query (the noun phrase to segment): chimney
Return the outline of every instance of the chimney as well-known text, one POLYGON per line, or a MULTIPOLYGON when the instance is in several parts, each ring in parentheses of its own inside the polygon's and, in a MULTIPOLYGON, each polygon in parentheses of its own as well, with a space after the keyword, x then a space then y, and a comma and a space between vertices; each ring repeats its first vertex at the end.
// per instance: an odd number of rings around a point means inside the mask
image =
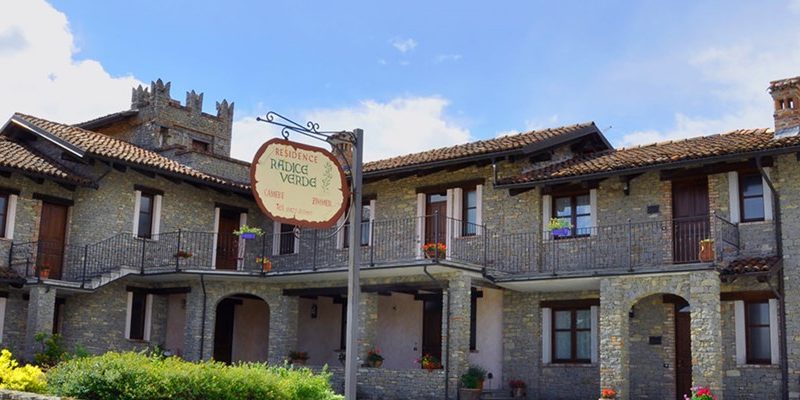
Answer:
POLYGON ((353 148, 348 134, 342 132, 331 135, 328 140, 332 148, 332 152, 337 158, 345 172, 349 173, 348 167, 352 161, 353 148))
POLYGON ((774 112, 775 134, 775 138, 800 135, 800 76, 792 78, 784 79, 771 82, 769 87, 769 91, 774 101, 774 112))

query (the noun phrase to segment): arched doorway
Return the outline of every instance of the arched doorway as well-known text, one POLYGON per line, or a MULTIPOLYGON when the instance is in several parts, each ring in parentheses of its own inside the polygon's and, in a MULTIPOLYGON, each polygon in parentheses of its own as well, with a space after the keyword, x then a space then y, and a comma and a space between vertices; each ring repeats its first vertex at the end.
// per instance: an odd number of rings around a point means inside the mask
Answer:
POLYGON ((684 399, 683 395, 688 393, 692 383, 692 369, 690 315, 690 304, 682 297, 672 294, 653 294, 640 299, 634 303, 629 312, 630 399, 684 399))
POLYGON ((270 310, 268 304, 261 298, 247 294, 236 294, 224 298, 217 303, 214 336, 213 358, 218 361, 229 363, 255 361, 267 361, 268 349, 270 310))

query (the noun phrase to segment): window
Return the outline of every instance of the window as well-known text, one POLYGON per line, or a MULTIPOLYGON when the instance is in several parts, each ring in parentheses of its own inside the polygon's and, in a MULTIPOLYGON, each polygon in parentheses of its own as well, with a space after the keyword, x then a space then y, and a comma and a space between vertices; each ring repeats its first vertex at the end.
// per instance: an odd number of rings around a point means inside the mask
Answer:
POLYGON ((126 322, 126 338, 132 340, 141 340, 148 341, 150 338, 150 314, 151 310, 152 296, 143 291, 128 291, 128 319, 126 322))
POLYGON ((553 315, 552 354, 553 361, 557 363, 590 363, 592 347, 591 338, 591 312, 590 308, 576 308, 572 309, 554 309, 552 315, 553 315))
POLYGON ((763 221, 765 218, 764 193, 763 181, 760 174, 750 174, 748 175, 740 175, 740 182, 739 186, 740 190, 741 212, 743 222, 758 221, 763 221))
POLYGON ((5 194, 0 194, 0 236, 6 237, 6 226, 8 217, 8 213, 9 195, 5 194))
POLYGON ((570 231, 570 236, 586 236, 591 234, 591 222, 592 218, 591 214, 590 195, 587 193, 584 194, 558 197, 553 198, 554 217, 567 222, 572 228, 570 231))
POLYGON ((478 214, 478 193, 476 188, 463 190, 463 197, 462 204, 463 208, 462 213, 463 217, 462 232, 462 236, 472 236, 477 234, 478 214))
MULTIPOLYGON (((360 246, 370 246, 371 226, 372 226, 371 222, 373 218, 372 201, 366 201, 362 204, 361 211, 361 231, 360 246)), ((349 247, 349 218, 345 223, 343 230, 343 238, 342 247, 347 248, 349 247)))
POLYGON ((748 364, 770 364, 771 362, 770 309, 768 301, 755 301, 753 302, 745 302, 745 325, 746 359, 748 364))
POLYGON ((295 240, 296 240, 294 232, 295 226, 287 224, 280 224, 279 255, 291 254, 295 253, 295 240))
POLYGON ((152 238, 153 230, 154 209, 155 195, 146 193, 141 193, 139 203, 137 236, 141 238, 152 238))
POLYGON ((193 139, 191 143, 192 150, 202 152, 209 152, 210 146, 211 145, 207 142, 202 141, 193 139))
POLYGON ((471 288, 471 304, 470 327, 470 351, 477 351, 477 298, 482 297, 482 293, 475 288, 471 288))

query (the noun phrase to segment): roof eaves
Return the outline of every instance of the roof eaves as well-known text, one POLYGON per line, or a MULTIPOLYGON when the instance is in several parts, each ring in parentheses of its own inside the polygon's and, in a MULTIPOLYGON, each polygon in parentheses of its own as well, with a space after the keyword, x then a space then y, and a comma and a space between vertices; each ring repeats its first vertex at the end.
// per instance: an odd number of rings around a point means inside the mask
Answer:
POLYGON ((565 143, 579 138, 593 134, 597 134, 597 135, 608 149, 613 149, 613 147, 602 132, 597 127, 593 122, 579 125, 584 125, 574 131, 554 136, 528 145, 523 148, 523 153, 528 154, 565 143))
POLYGON ((128 110, 101 116, 97 118, 72 125, 78 127, 85 129, 90 129, 105 126, 112 123, 126 119, 136 115, 140 112, 137 110, 128 110))
POLYGON ((582 181, 621 175, 644 172, 662 169, 666 166, 684 166, 694 164, 728 160, 745 157, 774 155, 786 153, 797 152, 800 148, 800 144, 790 146, 768 149, 747 152, 735 153, 711 157, 687 159, 673 162, 666 162, 639 167, 618 169, 587 174, 582 174, 546 179, 534 180, 523 182, 498 183, 494 186, 497 188, 510 189, 530 187, 540 185, 549 185, 569 182, 582 181))
MULTIPOLYGON (((51 142, 78 157, 82 159, 85 155, 85 151, 53 134, 15 115, 11 118, 9 122, 21 127, 51 142)), ((5 128, 8 124, 3 127, 5 128)))
POLYGON ((449 166, 473 161, 494 159, 503 157, 514 154, 523 154, 523 148, 486 153, 450 159, 406 165, 398 167, 381 169, 364 172, 364 178, 369 178, 380 177, 412 171, 449 166))

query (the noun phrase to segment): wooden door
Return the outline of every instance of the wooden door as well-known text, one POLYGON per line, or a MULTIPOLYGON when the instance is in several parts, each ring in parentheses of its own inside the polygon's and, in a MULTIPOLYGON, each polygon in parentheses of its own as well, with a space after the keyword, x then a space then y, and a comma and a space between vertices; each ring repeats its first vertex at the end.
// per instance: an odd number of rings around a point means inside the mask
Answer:
POLYGON ((213 358, 217 361, 228 363, 232 363, 232 347, 234 331, 234 317, 237 300, 228 298, 221 301, 217 307, 215 324, 214 343, 213 358))
POLYGON ((700 179, 675 181, 672 182, 673 213, 673 259, 675 263, 687 263, 699 261, 700 241, 709 238, 710 229, 709 222, 708 178, 704 177, 700 179))
POLYGON ((425 243, 446 243, 446 237, 447 209, 446 194, 427 194, 425 234, 425 243))
POLYGON ((65 239, 67 222, 68 206, 54 203, 43 202, 42 207, 39 231, 39 242, 37 260, 38 267, 45 267, 49 268, 51 279, 60 279, 61 277, 64 260, 65 239))
POLYGON ((691 344, 690 313, 686 311, 680 312, 681 305, 676 304, 675 309, 675 332, 676 338, 675 342, 676 348, 675 360, 676 372, 676 399, 680 400, 684 400, 683 394, 690 394, 690 389, 692 385, 692 367, 691 344))
POLYGON ((427 299, 423 302, 422 351, 421 355, 429 354, 435 357, 441 362, 442 332, 442 303, 441 299, 427 299))
POLYGON ((231 270, 236 269, 238 255, 239 237, 232 233, 239 229, 239 213, 235 211, 229 210, 221 209, 219 219, 217 240, 216 247, 216 269, 231 270))

